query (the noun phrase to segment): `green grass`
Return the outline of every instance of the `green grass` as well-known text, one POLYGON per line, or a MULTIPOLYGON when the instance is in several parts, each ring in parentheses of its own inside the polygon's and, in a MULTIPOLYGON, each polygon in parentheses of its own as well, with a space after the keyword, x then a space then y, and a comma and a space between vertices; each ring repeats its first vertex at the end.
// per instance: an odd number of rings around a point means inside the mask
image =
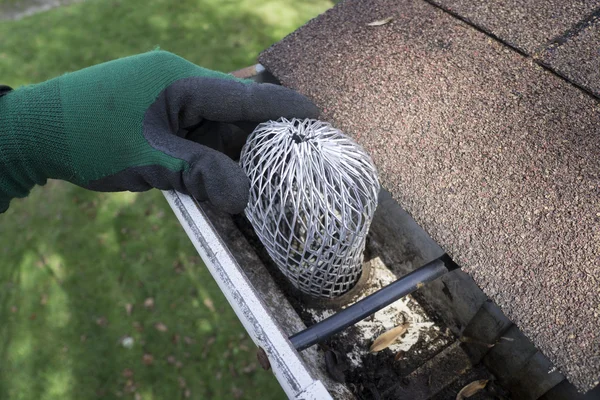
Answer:
MULTIPOLYGON (((50 181, 45 187, 36 187, 28 198, 14 201, 6 214, 0 216, 0 316, 0 399, 108 399, 112 398, 165 399, 226 399, 235 398, 278 399, 284 396, 272 374, 258 369, 253 345, 159 192, 107 194, 92 193, 63 182, 50 181), (127 335, 135 339, 132 349, 124 348, 120 340, 127 335), (155 307, 145 307, 143 302, 152 297, 155 307), (164 325, 168 330, 164 332, 155 327, 164 325), (133 306, 129 316, 126 305, 133 306)), ((92 0, 19 20, 0 22, 0 83, 16 86, 41 81, 63 73, 115 58, 149 50, 158 45, 205 67, 228 71, 252 64, 259 52, 332 4, 323 0, 299 2, 291 0, 270 1, 168 0, 92 0)))

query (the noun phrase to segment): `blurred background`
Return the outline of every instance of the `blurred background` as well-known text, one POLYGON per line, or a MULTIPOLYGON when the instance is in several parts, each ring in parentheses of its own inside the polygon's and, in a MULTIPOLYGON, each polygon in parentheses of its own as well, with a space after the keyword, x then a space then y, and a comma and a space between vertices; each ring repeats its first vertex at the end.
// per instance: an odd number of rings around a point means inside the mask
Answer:
MULTIPOLYGON (((45 187, 36 187, 28 198, 14 200, 9 210, 0 217, 0 399, 234 399, 238 398, 277 399, 285 397, 273 375, 257 366, 254 346, 205 267, 160 192, 104 194, 90 192, 64 182, 50 181, 45 187)), ((18 87, 109 60, 150 50, 158 46, 207 68, 228 72, 256 63, 258 53, 333 5, 328 0, 254 0, 234 1, 212 0, 91 0, 80 2, 52 0, 0 0, 0 84, 18 87)))

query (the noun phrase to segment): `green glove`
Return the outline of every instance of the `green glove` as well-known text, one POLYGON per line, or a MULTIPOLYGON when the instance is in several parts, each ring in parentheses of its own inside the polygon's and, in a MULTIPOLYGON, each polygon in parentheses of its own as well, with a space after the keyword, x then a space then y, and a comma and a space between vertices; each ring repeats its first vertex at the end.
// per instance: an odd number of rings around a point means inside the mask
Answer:
POLYGON ((229 75, 201 68, 173 54, 162 51, 153 51, 94 66, 38 84, 19 88, 0 97, 0 212, 5 212, 12 198, 26 196, 35 184, 43 185, 48 178, 62 179, 92 190, 103 191, 143 191, 152 188, 177 190, 213 204, 223 210, 232 213, 241 212, 247 205, 249 182, 233 158, 237 156, 247 136, 259 122, 281 117, 316 118, 319 110, 308 99, 293 91, 277 85, 252 83, 236 79, 229 75))

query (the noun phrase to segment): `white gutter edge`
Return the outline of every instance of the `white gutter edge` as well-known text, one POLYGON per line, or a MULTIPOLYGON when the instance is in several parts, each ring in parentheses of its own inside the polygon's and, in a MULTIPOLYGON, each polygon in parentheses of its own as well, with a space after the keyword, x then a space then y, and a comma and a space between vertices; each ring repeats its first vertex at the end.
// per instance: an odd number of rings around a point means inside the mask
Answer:
POLYGON ((192 197, 175 191, 163 191, 164 195, 184 229, 218 285, 254 342, 266 352, 272 369, 282 388, 290 399, 319 400, 333 399, 321 381, 313 379, 299 355, 267 310, 260 297, 237 263, 200 207, 192 197))

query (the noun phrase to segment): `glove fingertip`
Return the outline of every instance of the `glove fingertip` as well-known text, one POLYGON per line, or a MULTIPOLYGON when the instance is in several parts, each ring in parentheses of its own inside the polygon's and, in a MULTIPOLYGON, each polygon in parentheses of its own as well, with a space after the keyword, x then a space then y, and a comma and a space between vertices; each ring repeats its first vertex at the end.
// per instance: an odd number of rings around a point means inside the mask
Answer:
POLYGON ((208 200, 215 208, 230 214, 237 214, 243 212, 248 203, 250 183, 249 180, 241 168, 232 160, 225 155, 220 153, 214 152, 210 160, 205 159, 201 162, 195 163, 184 175, 184 180, 190 193, 201 200, 208 200))
POLYGON ((321 111, 311 99, 297 91, 287 87, 268 83, 257 84, 257 88, 263 92, 259 96, 267 99, 262 101, 270 106, 271 113, 276 114, 280 117, 291 118, 309 118, 316 119, 321 115, 321 111))

